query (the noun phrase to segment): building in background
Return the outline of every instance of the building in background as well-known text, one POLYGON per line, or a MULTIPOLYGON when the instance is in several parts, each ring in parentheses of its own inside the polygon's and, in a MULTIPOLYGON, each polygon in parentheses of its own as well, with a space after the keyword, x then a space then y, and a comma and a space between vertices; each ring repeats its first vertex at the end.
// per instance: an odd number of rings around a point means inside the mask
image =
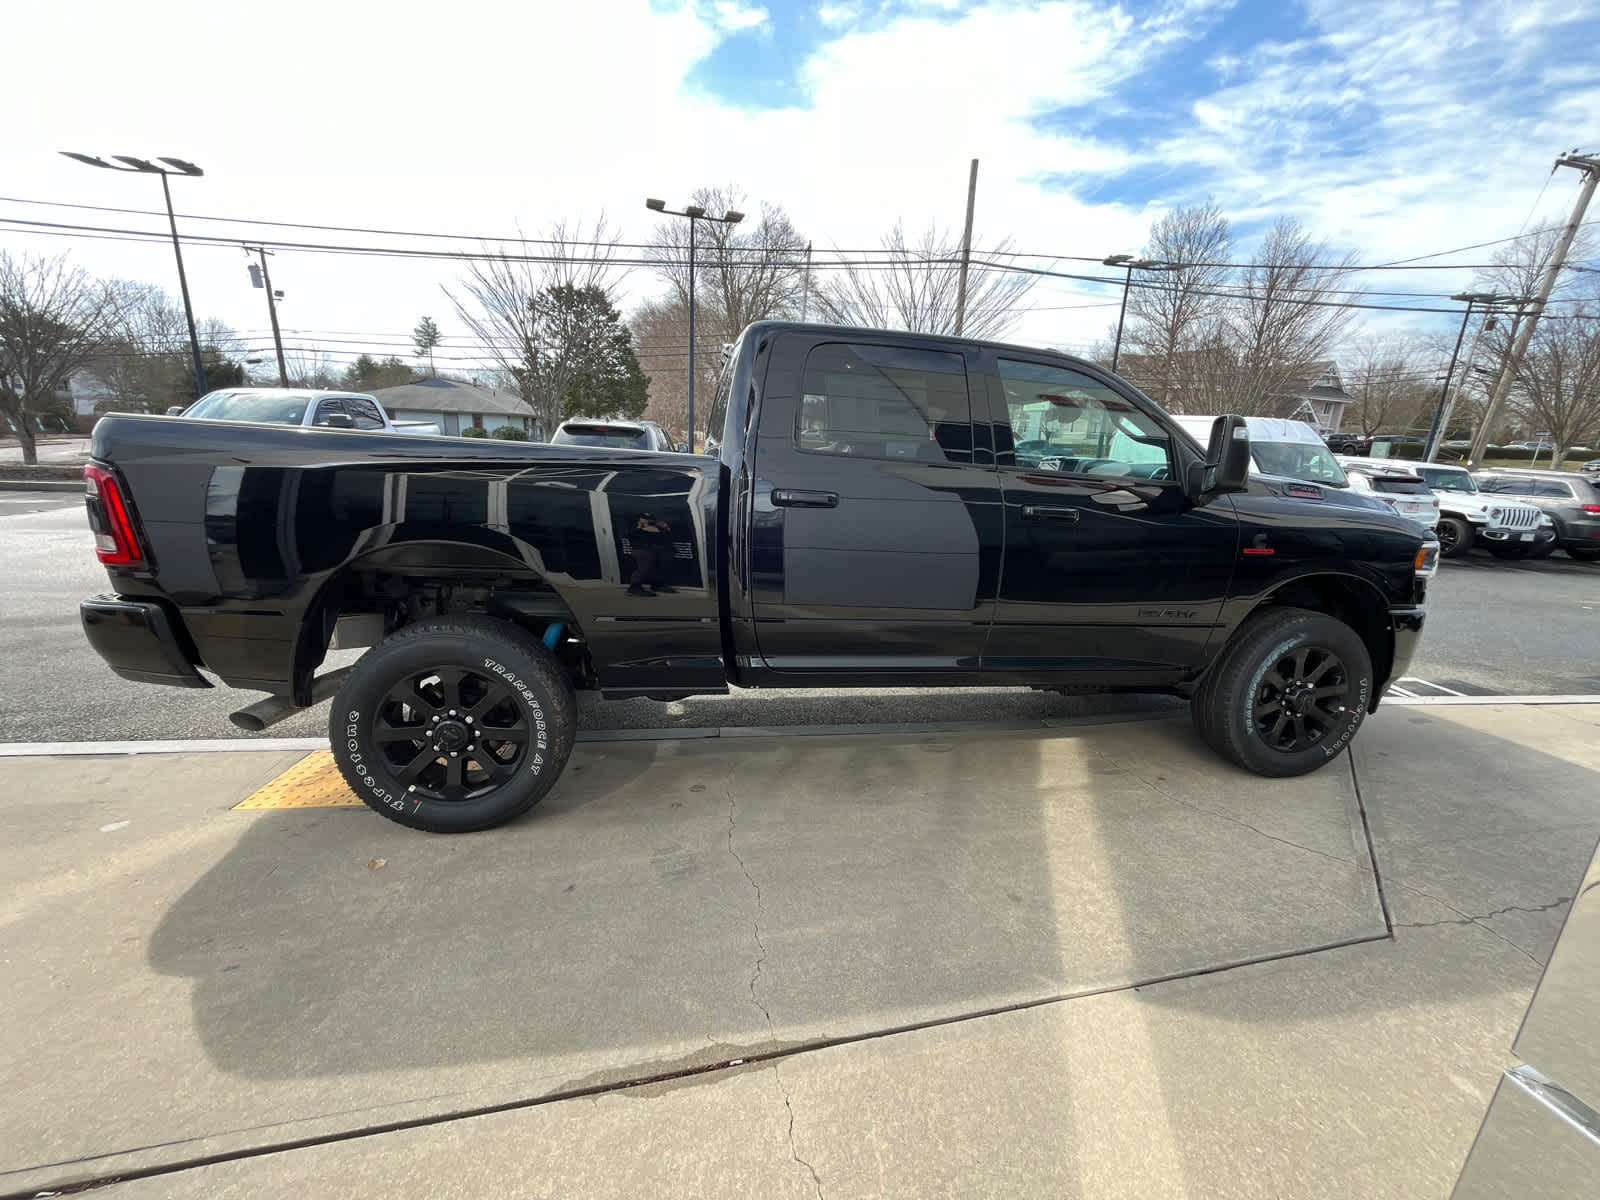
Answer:
POLYGON ((370 391, 395 422, 415 421, 436 423, 443 435, 460 435, 463 429, 477 425, 492 435, 500 426, 512 426, 532 438, 537 436, 531 412, 516 394, 454 380, 431 378, 417 382, 370 391))

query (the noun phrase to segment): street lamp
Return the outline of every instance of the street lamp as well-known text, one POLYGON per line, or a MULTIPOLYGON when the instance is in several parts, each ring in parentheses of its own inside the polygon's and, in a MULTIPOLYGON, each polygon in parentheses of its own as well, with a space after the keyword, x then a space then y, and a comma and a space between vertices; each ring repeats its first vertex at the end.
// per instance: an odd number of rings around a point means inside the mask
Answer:
POLYGON ((744 213, 731 209, 721 216, 709 216, 702 206, 688 204, 683 211, 666 209, 664 201, 654 198, 646 198, 646 209, 665 215, 674 215, 688 218, 690 225, 688 268, 689 279, 688 294, 689 319, 688 340, 688 434, 690 450, 694 451, 695 431, 695 292, 694 288, 695 270, 695 224, 698 219, 733 225, 743 220, 744 213))
POLYGON ((1119 313, 1111 370, 1115 373, 1118 366, 1126 307, 1133 269, 1152 269, 1167 265, 1157 260, 1135 259, 1131 254, 1116 254, 1102 259, 1102 265, 1125 268, 1126 272, 1124 290, 1119 313))
POLYGON ((159 161, 169 165, 162 167, 145 159, 122 155, 112 155, 124 166, 118 166, 101 158, 63 150, 62 155, 88 165, 119 171, 158 174, 161 178, 185 310, 194 363, 198 394, 203 396, 207 392, 200 350, 167 178, 170 173, 199 178, 205 173, 196 165, 183 159, 161 156, 159 161))
MULTIPOLYGON (((1505 294, 1487 293, 1460 293, 1450 298, 1467 305, 1444 382, 1439 402, 1427 437, 1423 462, 1433 462, 1446 431, 1459 391, 1453 397, 1451 386, 1457 360, 1466 329, 1475 305, 1487 309, 1510 303, 1520 303, 1521 298, 1505 294)), ((1479 341, 1484 331, 1481 324, 1467 359, 1469 366, 1475 358, 1479 341)))

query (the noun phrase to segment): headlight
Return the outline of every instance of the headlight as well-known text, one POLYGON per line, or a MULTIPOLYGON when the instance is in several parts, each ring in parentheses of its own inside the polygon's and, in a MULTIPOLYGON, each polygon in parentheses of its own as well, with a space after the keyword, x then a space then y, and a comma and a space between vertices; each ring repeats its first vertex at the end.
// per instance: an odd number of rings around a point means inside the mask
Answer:
POLYGON ((1502 518, 1503 510, 1493 507, 1488 510, 1488 520, 1498 523, 1502 518))
POLYGON ((1541 514, 1539 522, 1540 527, 1553 527, 1554 524, 1553 519, 1549 514, 1541 514))
POLYGON ((1435 574, 1438 565, 1440 549, 1440 543, 1436 540, 1425 543, 1420 547, 1414 561, 1414 571, 1419 577, 1430 578, 1435 574))

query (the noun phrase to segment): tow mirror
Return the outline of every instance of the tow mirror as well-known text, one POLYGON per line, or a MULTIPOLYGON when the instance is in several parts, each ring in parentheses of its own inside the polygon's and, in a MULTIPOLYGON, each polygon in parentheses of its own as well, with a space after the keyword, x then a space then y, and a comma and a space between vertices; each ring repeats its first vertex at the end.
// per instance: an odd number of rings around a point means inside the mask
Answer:
POLYGON ((1194 503, 1201 506, 1220 495, 1246 491, 1250 460, 1250 442, 1244 418, 1231 414, 1217 418, 1213 424, 1205 462, 1191 464, 1187 490, 1194 503))
POLYGON ((334 412, 328 414, 319 424, 329 428, 342 429, 353 429, 355 424, 353 417, 348 412, 334 412))
POLYGON ((185 410, 185 406, 179 405, 168 406, 165 416, 174 417, 180 416, 185 410))

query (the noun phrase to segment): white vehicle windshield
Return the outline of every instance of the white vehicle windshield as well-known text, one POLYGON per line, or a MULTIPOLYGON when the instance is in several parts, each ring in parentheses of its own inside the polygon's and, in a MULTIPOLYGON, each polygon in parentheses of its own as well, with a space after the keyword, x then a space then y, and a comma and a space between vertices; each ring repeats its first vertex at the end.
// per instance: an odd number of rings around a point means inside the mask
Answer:
POLYGON ((205 397, 184 411, 183 417, 265 423, 284 425, 300 425, 303 421, 308 401, 307 397, 226 392, 216 392, 205 397))
POLYGON ((1348 486, 1348 480, 1344 472, 1325 445, 1308 442, 1277 442, 1259 441, 1251 438, 1251 452, 1255 465, 1262 473, 1342 487, 1348 486))
POLYGON ((1476 494, 1479 490, 1473 477, 1467 471, 1456 468, 1434 467, 1422 463, 1415 466, 1416 473, 1433 489, 1476 494))

